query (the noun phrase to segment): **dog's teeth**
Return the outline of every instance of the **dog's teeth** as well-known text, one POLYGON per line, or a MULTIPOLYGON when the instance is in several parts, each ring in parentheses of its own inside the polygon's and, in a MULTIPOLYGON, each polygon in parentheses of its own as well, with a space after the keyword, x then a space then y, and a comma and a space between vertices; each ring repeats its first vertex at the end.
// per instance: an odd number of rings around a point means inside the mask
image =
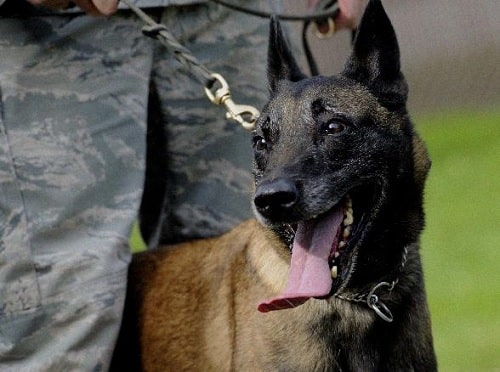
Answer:
POLYGON ((331 274, 332 278, 336 278, 338 273, 338 267, 336 266, 332 266, 331 270, 331 274))
POLYGON ((346 239, 350 236, 351 229, 350 226, 348 226, 344 229, 343 234, 343 238, 346 239))
POLYGON ((334 256, 336 258, 338 258, 340 254, 338 251, 335 251, 334 256))
POLYGON ((340 249, 344 248, 346 246, 346 242, 342 240, 342 241, 339 242, 338 247, 340 249))
POLYGON ((352 208, 350 208, 345 211, 345 216, 343 222, 345 226, 348 226, 352 224, 353 222, 353 213, 352 208))

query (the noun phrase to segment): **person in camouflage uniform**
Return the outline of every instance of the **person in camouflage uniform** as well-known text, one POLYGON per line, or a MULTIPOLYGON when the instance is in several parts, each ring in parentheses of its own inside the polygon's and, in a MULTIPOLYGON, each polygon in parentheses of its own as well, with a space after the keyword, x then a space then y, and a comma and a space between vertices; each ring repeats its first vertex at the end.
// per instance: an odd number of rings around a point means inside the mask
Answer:
MULTIPOLYGON (((167 180, 169 195, 164 213, 168 227, 163 239, 174 241, 219 234, 251 215, 249 206, 251 150, 248 132, 224 118, 223 110, 208 102, 199 83, 173 59, 162 45, 141 35, 142 24, 133 13, 123 9, 108 18, 91 17, 75 10, 53 11, 70 3, 66 0, 31 0, 33 4, 51 5, 50 11, 34 7, 24 0, 0 0, 0 239, 0 371, 107 370, 122 316, 130 251, 128 242, 131 226, 136 219, 144 184, 148 100, 154 90, 162 126, 166 131, 168 168, 156 175, 167 180)), ((268 22, 201 1, 185 0, 141 0, 136 2, 162 23, 211 70, 223 74, 230 84, 235 101, 260 107, 266 97, 265 68, 268 22)), ((92 14, 110 14, 116 12, 114 0, 75 0, 76 4, 92 14)), ((252 7, 265 6, 267 1, 252 2, 252 7)))
MULTIPOLYGON (((148 93, 152 84, 157 92, 168 136, 168 171, 158 176, 168 178, 171 195, 169 209, 176 227, 168 230, 176 240, 219 234, 250 215, 249 201, 250 185, 249 167, 251 163, 249 134, 236 124, 225 120, 223 108, 213 106, 206 98, 202 88, 160 44, 141 35, 142 23, 130 12, 122 9, 110 18, 97 18, 75 13, 53 14, 33 8, 20 0, 8 0, 0 9, 0 216, 0 371, 107 370, 119 328, 125 292, 127 267, 130 260, 128 237, 140 203, 144 180, 148 93)), ((257 105, 263 102, 266 94, 265 67, 268 21, 250 17, 210 4, 183 4, 157 1, 144 5, 166 6, 149 10, 151 15, 168 26, 178 39, 212 70, 223 74, 230 83, 236 101, 257 105)))

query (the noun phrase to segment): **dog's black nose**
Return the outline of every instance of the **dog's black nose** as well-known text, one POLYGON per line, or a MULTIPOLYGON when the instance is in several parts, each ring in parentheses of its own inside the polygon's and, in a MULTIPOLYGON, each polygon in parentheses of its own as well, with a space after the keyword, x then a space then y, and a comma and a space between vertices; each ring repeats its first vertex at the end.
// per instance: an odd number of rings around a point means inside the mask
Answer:
POLYGON ((258 186, 254 197, 254 203, 258 212, 267 217, 279 217, 286 213, 291 212, 298 199, 298 191, 296 185, 290 180, 286 178, 280 178, 270 181, 264 181, 258 186))

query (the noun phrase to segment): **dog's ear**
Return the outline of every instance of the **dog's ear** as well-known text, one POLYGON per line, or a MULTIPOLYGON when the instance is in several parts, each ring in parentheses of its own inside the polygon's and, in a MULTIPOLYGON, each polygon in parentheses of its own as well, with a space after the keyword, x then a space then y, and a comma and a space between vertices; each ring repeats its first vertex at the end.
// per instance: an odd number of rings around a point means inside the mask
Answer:
POLYGON ((400 70, 400 60, 399 47, 394 29, 382 5, 380 0, 370 0, 360 23, 354 42, 352 55, 349 59, 343 72, 344 75, 367 86, 383 105, 391 109, 400 108, 405 105, 408 93, 408 86, 400 70))
POLYGON ((268 50, 268 73, 269 87, 272 92, 276 91, 277 86, 279 81, 283 80, 298 81, 303 79, 307 76, 302 73, 291 51, 285 38, 279 21, 276 16, 272 16, 270 26, 270 36, 268 50))

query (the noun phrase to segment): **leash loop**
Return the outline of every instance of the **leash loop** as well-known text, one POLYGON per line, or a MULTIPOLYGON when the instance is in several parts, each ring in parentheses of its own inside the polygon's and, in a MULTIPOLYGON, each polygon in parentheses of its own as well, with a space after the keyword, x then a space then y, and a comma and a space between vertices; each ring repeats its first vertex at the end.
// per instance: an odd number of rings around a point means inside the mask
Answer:
POLYGON ((378 296, 375 293, 376 290, 382 287, 389 287, 389 290, 391 290, 393 286, 387 282, 381 282, 374 286, 369 293, 366 300, 367 305, 377 314, 380 318, 389 323, 393 321, 393 316, 391 312, 387 306, 383 302, 379 300, 378 296))
POLYGON ((242 125, 246 130, 253 130, 255 126, 255 123, 259 115, 259 112, 254 106, 237 104, 232 100, 228 83, 220 74, 212 73, 211 75, 212 79, 205 87, 205 93, 211 102, 218 105, 224 105, 227 111, 226 114, 226 118, 236 121, 242 125), (214 93, 213 89, 216 81, 220 86, 214 93))

